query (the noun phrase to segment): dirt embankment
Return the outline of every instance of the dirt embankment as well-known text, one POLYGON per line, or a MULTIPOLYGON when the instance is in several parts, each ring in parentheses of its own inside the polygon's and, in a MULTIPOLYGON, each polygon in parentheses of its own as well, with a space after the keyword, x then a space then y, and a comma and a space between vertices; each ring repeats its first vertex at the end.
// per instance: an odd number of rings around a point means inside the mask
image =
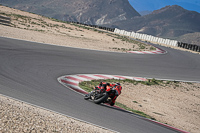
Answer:
POLYGON ((123 104, 132 109, 141 111, 149 115, 159 121, 163 123, 166 123, 174 127, 187 131, 194 133, 199 133, 200 129, 200 83, 187 83, 183 82, 171 83, 167 83, 167 80, 166 83, 164 83, 160 85, 153 85, 149 86, 141 84, 133 85, 135 84, 128 83, 122 84, 123 88, 122 93, 118 98, 117 101, 123 104))

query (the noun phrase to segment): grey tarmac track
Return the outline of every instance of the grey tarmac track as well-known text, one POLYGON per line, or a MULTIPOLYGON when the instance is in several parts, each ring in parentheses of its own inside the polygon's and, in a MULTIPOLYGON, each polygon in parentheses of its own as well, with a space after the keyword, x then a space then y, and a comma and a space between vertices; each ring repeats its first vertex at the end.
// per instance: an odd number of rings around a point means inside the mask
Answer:
POLYGON ((171 79, 193 81, 200 81, 200 55, 171 49, 169 48, 161 47, 169 52, 167 54, 159 55, 143 55, 120 53, 97 51, 64 47, 60 47, 12 39, 4 38, 0 37, 0 93, 33 104, 80 119, 114 130, 121 132, 152 133, 163 133, 176 132, 151 122, 143 120, 136 116, 122 111, 101 105, 97 105, 91 102, 83 100, 83 96, 72 91, 58 83, 57 78, 63 75, 80 74, 102 74, 121 75, 139 77, 147 77, 165 79, 171 79))

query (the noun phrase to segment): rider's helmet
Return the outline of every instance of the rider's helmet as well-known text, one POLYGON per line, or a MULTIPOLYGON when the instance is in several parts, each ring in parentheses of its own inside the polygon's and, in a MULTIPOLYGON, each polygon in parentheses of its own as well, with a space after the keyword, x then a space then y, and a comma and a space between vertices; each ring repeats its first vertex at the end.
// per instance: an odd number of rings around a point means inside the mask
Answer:
POLYGON ((113 90, 115 90, 115 95, 118 96, 122 93, 121 92, 122 88, 120 83, 115 83, 114 88, 113 86, 113 90))
POLYGON ((114 84, 117 86, 118 86, 122 85, 119 83, 114 84))
POLYGON ((110 83, 106 83, 106 85, 110 86, 110 83))

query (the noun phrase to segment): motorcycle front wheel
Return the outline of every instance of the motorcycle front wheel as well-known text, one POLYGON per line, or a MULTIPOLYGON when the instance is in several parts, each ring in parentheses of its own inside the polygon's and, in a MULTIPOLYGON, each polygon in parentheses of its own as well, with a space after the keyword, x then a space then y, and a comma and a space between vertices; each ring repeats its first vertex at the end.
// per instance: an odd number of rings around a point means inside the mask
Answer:
POLYGON ((85 95, 84 98, 86 100, 90 99, 90 94, 89 93, 85 95))

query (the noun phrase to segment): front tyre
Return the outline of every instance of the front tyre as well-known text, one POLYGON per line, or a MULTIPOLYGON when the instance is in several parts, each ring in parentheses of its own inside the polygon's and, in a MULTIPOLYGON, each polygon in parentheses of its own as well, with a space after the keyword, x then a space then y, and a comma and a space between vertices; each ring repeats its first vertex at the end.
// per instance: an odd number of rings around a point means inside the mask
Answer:
POLYGON ((99 104, 107 100, 108 96, 108 93, 104 93, 100 96, 102 97, 98 97, 97 100, 95 97, 94 102, 94 103, 99 104))
POLYGON ((84 98, 86 100, 90 99, 90 94, 89 93, 85 95, 84 98))

